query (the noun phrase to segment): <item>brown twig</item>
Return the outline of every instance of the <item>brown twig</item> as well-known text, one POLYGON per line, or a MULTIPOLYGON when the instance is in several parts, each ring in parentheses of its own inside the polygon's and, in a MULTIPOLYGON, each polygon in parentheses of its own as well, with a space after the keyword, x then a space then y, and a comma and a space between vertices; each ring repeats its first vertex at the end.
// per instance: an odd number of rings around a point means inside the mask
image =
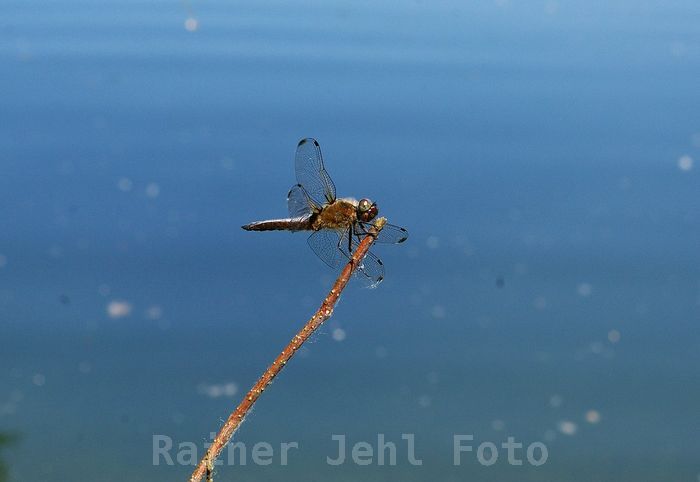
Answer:
POLYGON ((206 477, 206 482, 213 482, 213 463, 209 456, 206 456, 206 471, 205 469, 206 477))
POLYGON ((264 390, 269 385, 295 353, 303 344, 332 314, 339 297, 357 267, 367 253, 375 238, 386 222, 386 218, 381 218, 375 222, 375 228, 370 229, 370 234, 361 241, 349 262, 344 268, 318 310, 297 334, 293 338, 267 369, 228 418, 214 439, 207 452, 197 465, 190 478, 189 482, 199 482, 207 470, 207 463, 213 464, 264 390))

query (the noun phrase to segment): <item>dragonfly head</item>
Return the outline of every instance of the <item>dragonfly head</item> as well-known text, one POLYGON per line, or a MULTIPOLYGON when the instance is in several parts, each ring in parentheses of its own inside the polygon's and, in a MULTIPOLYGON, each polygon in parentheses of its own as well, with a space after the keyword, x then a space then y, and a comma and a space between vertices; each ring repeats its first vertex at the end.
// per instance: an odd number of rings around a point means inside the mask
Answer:
POLYGON ((358 220, 364 222, 368 222, 375 218, 378 213, 378 209, 377 204, 366 198, 362 198, 358 203, 357 210, 357 214, 358 220))

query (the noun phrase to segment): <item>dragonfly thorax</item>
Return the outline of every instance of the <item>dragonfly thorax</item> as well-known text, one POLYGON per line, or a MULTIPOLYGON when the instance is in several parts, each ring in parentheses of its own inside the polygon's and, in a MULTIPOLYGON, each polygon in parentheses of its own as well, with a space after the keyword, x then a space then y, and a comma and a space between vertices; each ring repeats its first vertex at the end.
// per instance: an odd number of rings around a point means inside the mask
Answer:
POLYGON ((346 229, 353 225, 357 219, 357 210, 356 203, 348 199, 337 199, 331 203, 326 205, 316 214, 312 216, 312 230, 316 231, 321 229, 340 230, 346 229))

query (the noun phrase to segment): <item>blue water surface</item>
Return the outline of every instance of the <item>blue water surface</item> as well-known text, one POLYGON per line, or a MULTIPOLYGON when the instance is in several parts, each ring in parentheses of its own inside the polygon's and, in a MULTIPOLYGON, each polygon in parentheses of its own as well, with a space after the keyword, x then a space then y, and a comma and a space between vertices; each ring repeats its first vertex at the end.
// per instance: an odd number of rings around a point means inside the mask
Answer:
POLYGON ((349 285, 332 317, 264 395, 235 438, 249 446, 264 440, 276 448, 272 465, 219 466, 216 480, 696 481, 700 473, 700 329, 700 4, 696 0, 542 1, 170 1, 3 0, 0 15, 0 431, 18 433, 19 441, 1 454, 13 481, 185 481, 193 467, 152 463, 154 434, 202 446, 275 356, 319 305, 335 277, 307 246, 304 234, 244 232, 242 223, 286 215, 285 194, 294 181, 294 149, 300 137, 317 137, 340 196, 371 197, 389 221, 410 229, 407 243, 374 249, 386 265, 386 280, 375 290, 349 285), (338 453, 333 434, 346 434, 348 446, 364 440, 375 446, 380 433, 398 446, 397 465, 327 464, 338 453), (510 437, 523 444, 543 443, 549 455, 544 465, 510 465, 503 450, 494 465, 480 465, 475 452, 482 441, 499 445, 510 437), (475 448, 454 465, 453 435, 473 435, 475 448), (413 434, 421 467, 408 464, 402 434, 413 434), (277 458, 280 441, 300 444, 283 467, 277 458))

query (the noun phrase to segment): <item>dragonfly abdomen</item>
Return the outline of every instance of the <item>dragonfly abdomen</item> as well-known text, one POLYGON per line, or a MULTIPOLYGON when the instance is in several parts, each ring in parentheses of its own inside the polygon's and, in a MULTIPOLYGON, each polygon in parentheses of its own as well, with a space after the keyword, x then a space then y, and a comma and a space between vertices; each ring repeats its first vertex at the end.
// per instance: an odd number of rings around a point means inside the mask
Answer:
POLYGON ((242 226, 243 230, 254 231, 284 230, 289 231, 298 231, 313 230, 310 218, 304 218, 298 219, 288 218, 286 219, 280 219, 260 221, 255 222, 242 226))

